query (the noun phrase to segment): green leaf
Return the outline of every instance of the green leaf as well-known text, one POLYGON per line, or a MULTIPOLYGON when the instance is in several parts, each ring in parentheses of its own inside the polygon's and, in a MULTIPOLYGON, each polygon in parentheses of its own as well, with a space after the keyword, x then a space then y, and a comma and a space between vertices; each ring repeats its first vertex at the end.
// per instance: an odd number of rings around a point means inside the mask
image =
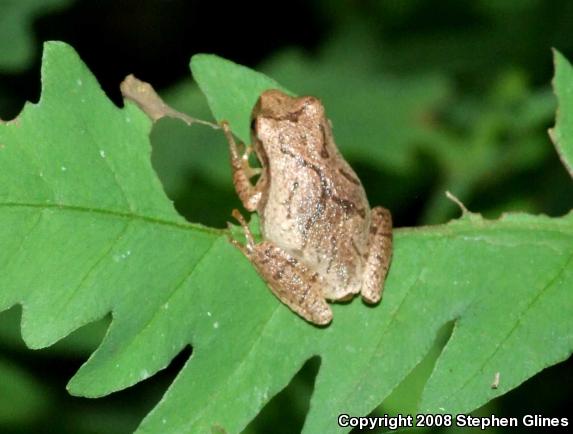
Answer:
MULTIPOLYGON (((159 403, 139 426, 139 432, 239 433, 273 396, 285 387, 307 360, 318 355, 321 361, 304 433, 347 432, 335 424, 339 412, 362 415, 377 407, 425 356, 442 326, 455 319, 455 329, 425 389, 421 409, 465 413, 510 390, 545 367, 567 358, 573 349, 572 287, 573 281, 573 214, 560 218, 511 214, 498 221, 489 221, 472 214, 442 226, 396 230, 394 256, 382 303, 371 308, 358 301, 333 305, 334 323, 324 330, 301 320, 273 297, 246 259, 226 240, 226 233, 185 222, 173 209, 151 168, 148 136, 151 122, 131 103, 119 110, 105 97, 98 84, 71 48, 61 43, 46 44, 42 72, 43 92, 39 104, 28 104, 18 118, 0 127, 0 311, 18 303, 23 305, 22 332, 26 343, 33 348, 48 346, 83 325, 112 313, 112 321, 104 340, 67 386, 72 393, 95 398, 137 383, 166 366, 185 346, 193 345, 193 354, 159 403), (489 387, 497 371, 500 375, 499 389, 489 387)), ((223 117, 248 124, 248 115, 265 79, 242 77, 251 74, 245 67, 232 71, 234 65, 204 56, 193 73, 216 104, 223 117), (251 94, 236 96, 244 83, 250 83, 251 94), (230 87, 222 96, 212 89, 230 87)))
MULTIPOLYGON (((154 125, 152 133, 153 152, 152 156, 154 164, 170 197, 175 196, 184 190, 189 182, 190 175, 206 178, 211 184, 230 189, 229 181, 231 173, 228 157, 228 145, 224 137, 217 131, 208 127, 190 128, 179 120, 169 119, 161 119, 154 125)), ((200 90, 190 79, 184 81, 162 93, 162 98, 171 106, 184 113, 192 113, 196 118, 207 119, 211 117, 210 111, 200 90)))
POLYGON ((549 132, 552 138, 558 153, 569 173, 573 178, 573 68, 567 59, 561 54, 554 49, 555 76, 553 82, 554 90, 558 99, 559 107, 556 118, 556 126, 549 132))
MULTIPOLYGON (((466 412, 513 388, 545 367, 567 358, 573 348, 573 321, 568 313, 573 307, 573 294, 568 289, 573 282, 573 213, 560 219, 522 215, 510 215, 499 221, 487 221, 470 216, 445 226, 419 230, 398 232, 392 268, 387 283, 384 300, 370 323, 368 313, 360 313, 358 303, 342 307, 344 314, 335 313, 336 322, 325 331, 311 331, 323 335, 312 344, 303 334, 292 339, 295 329, 289 327, 294 351, 297 340, 308 343, 314 354, 320 354, 322 362, 304 432, 332 432, 337 413, 365 414, 391 392, 428 351, 439 328, 449 320, 457 319, 455 331, 439 360, 423 394, 421 409, 435 411, 466 412), (499 371, 501 380, 499 388, 491 389, 491 383, 499 371), (556 345, 553 336, 561 336, 556 345)), ((223 99, 230 93, 243 91, 244 113, 249 112, 257 94, 245 95, 253 89, 241 85, 255 79, 255 74, 238 66, 224 86, 214 79, 220 60, 213 56, 198 58, 191 63, 194 76, 206 94, 223 99)), ((215 117, 224 118, 228 113, 213 110, 215 117)), ((275 337, 281 333, 277 327, 276 333, 265 332, 275 337)), ((228 72, 230 65, 226 60, 223 67, 228 72)), ((218 102, 219 111, 225 104, 218 102)))
POLYGON ((71 383, 71 391, 83 386, 82 394, 91 396, 105 394, 132 384, 165 366, 177 352, 187 344, 188 327, 178 328, 168 341, 161 338, 179 304, 168 310, 169 300, 189 296, 187 276, 193 274, 202 257, 219 237, 217 231, 187 224, 174 210, 151 168, 148 138, 150 123, 146 116, 131 104, 120 110, 106 98, 94 78, 70 47, 60 43, 48 43, 45 48, 42 76, 44 86, 40 103, 28 104, 18 119, 0 125, 0 264, 0 310, 20 302, 23 306, 22 331, 25 342, 34 349, 48 346, 77 328, 113 312, 113 323, 102 345, 71 383), (114 363, 106 378, 96 378, 100 369, 106 369, 110 360, 114 363), (159 340, 164 353, 144 342, 146 338, 159 340), (150 321, 155 324, 150 337, 140 329, 150 321), (115 351, 128 343, 130 351, 126 353, 115 351), (141 300, 136 309, 133 300, 141 300))
MULTIPOLYGON (((170 197, 174 197, 185 188, 189 171, 200 172, 201 176, 209 176, 214 172, 212 181, 225 183, 230 175, 229 165, 223 163, 226 157, 227 148, 224 141, 216 131, 210 128, 189 128, 186 124, 175 119, 163 118, 154 125, 151 138, 153 146, 152 160, 166 191, 170 197), (227 169, 226 173, 223 168, 227 169)), ((166 103, 183 113, 192 113, 196 118, 207 119, 211 116, 200 90, 188 79, 163 92, 161 96, 166 103)))
POLYGON ((3 0, 0 4, 0 70, 9 71, 13 71, 25 68, 30 62, 34 53, 34 38, 32 26, 33 20, 39 16, 67 6, 73 0, 3 0))
POLYGON ((192 57, 191 66, 198 76, 203 77, 210 82, 215 82, 220 84, 219 88, 203 87, 203 80, 198 80, 199 86, 207 98, 213 114, 218 122, 226 120, 240 139, 246 142, 250 139, 249 121, 250 111, 245 112, 242 108, 246 106, 253 107, 258 97, 265 89, 280 89, 285 92, 290 93, 275 81, 260 73, 255 72, 237 64, 214 55, 200 54, 192 57), (210 67, 213 62, 217 62, 217 68, 210 67), (239 82, 241 86, 236 86, 239 82), (226 95, 221 98, 221 94, 226 95))
MULTIPOLYGON (((99 345, 110 323, 110 318, 106 317, 99 321, 91 323, 79 329, 45 351, 44 354, 50 354, 56 356, 71 356, 80 358, 89 356, 99 345)), ((15 307, 11 309, 0 313, 0 341, 4 349, 8 349, 12 352, 21 352, 26 347, 22 340, 19 326, 21 317, 20 310, 15 307)))

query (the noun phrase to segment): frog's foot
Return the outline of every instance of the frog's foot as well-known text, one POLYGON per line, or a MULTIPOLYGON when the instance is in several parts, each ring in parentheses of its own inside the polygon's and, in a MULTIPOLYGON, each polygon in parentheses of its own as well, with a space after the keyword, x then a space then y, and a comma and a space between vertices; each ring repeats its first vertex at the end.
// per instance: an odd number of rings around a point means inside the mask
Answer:
POLYGON ((262 195, 261 190, 264 185, 258 182, 256 186, 251 183, 251 178, 262 173, 260 168, 253 168, 249 166, 249 156, 253 151, 251 146, 246 147, 242 154, 239 150, 239 146, 235 140, 227 122, 223 121, 221 126, 228 142, 233 174, 233 182, 238 195, 245 208, 249 211, 255 211, 262 195))
POLYGON ((386 209, 382 207, 377 207, 372 209, 371 219, 371 228, 368 243, 368 255, 365 266, 361 292, 362 297, 365 302, 372 304, 379 302, 383 288, 385 278, 389 267, 392 251, 392 220, 390 212, 386 209))
MULTIPOLYGON (((255 247, 254 238, 251 231, 242 215, 237 209, 233 209, 232 216, 238 221, 242 228, 245 236, 246 241, 246 245, 241 244, 240 242, 233 238, 229 234, 229 241, 236 247, 240 250, 247 256, 251 254, 255 247)), ((228 223, 228 228, 231 229, 231 225, 232 224, 228 223)))
POLYGON ((231 131, 227 121, 222 121, 221 126, 228 142, 233 166, 240 166, 240 170, 242 170, 249 179, 261 173, 261 168, 251 167, 249 164, 249 156, 254 153, 254 148, 250 145, 246 146, 245 144, 236 142, 231 131), (239 149, 240 147, 245 149, 242 151, 239 149))

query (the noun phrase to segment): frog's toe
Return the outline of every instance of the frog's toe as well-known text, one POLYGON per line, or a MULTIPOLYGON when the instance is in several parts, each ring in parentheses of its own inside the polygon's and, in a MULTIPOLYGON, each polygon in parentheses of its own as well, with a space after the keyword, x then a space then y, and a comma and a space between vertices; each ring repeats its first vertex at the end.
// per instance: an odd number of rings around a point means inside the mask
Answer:
POLYGON ((367 293, 362 293, 362 299, 365 303, 370 304, 378 304, 381 299, 381 292, 379 291, 370 291, 367 293))
POLYGON ((333 316, 332 311, 329 306, 326 306, 326 308, 319 311, 314 314, 311 320, 312 322, 313 323, 320 326, 324 326, 329 324, 332 320, 333 316))

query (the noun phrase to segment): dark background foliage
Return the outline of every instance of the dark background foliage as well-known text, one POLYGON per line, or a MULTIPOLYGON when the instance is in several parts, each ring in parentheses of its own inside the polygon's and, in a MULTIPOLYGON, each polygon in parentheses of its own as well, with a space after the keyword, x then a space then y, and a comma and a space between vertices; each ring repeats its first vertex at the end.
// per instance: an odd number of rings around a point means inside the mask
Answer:
MULTIPOLYGON (((179 84, 189 81, 189 58, 197 52, 211 52, 268 73, 298 92, 320 93, 329 108, 340 113, 335 126, 351 119, 357 135, 343 137, 346 142, 366 136, 358 120, 377 118, 364 107, 336 103, 335 88, 354 91, 345 76, 355 74, 366 90, 383 82, 396 91, 396 107, 401 107, 403 78, 425 90, 425 77, 441 80, 447 90, 423 113, 423 119, 411 119, 391 132, 381 118, 380 138, 391 136, 413 148, 404 164, 349 157, 363 181, 373 204, 383 203, 392 210, 397 226, 447 222, 458 210, 442 198, 445 188, 454 191, 470 209, 494 218, 504 211, 524 211, 559 216, 573 207, 570 182, 547 138, 546 129, 552 125, 555 105, 549 86, 553 71, 551 46, 573 59, 573 2, 562 0, 548 2, 529 0, 508 2, 480 1, 325 1, 294 1, 272 4, 266 1, 221 3, 217 2, 174 0, 75 1, 33 14, 29 31, 33 42, 28 60, 12 66, 4 62, 0 51, 0 119, 14 118, 26 100, 37 101, 40 90, 39 72, 42 40, 63 40, 74 46, 115 104, 122 105, 118 83, 131 72, 167 95, 176 95, 179 84), (313 79, 330 71, 335 85, 314 91, 313 79), (425 135, 407 135, 421 121, 424 125, 425 135), (308 74, 289 75, 289 66, 305 68, 308 74)), ((96 401, 67 396, 64 385, 102 338, 109 319, 83 328, 52 348, 33 352, 25 348, 18 335, 19 308, 0 314, 0 432, 116 433, 131 432, 158 400, 189 355, 190 350, 178 356, 167 370, 137 386, 96 401)), ((186 135, 168 122, 152 134, 155 166, 177 208, 191 220, 222 227, 236 204, 229 177, 214 178, 195 168, 193 161, 225 158, 221 138, 201 148, 202 157, 187 153, 177 167, 166 153, 165 143, 186 135)), ((478 414, 564 416, 568 412, 573 381, 571 360, 543 371, 517 389, 478 410, 478 414)), ((248 432, 297 432, 302 424, 319 362, 311 359, 281 394, 273 399, 249 428, 248 432)), ((427 374, 435 357, 430 355, 409 381, 378 412, 413 411, 408 398, 427 374)), ((19 37, 1 28, 7 25, 0 20, 0 35, 5 38, 19 37)))

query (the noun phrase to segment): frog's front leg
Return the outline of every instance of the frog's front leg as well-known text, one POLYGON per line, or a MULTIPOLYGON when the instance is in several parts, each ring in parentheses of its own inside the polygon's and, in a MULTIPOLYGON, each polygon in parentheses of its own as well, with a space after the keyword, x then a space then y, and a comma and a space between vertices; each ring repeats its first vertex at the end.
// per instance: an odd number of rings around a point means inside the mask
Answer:
POLYGON ((223 121, 221 125, 228 142, 233 173, 233 182, 238 195, 244 206, 248 211, 255 211, 262 195, 262 191, 264 187, 264 177, 260 178, 254 187, 250 180, 254 176, 260 174, 261 169, 249 167, 248 157, 253 152, 250 146, 246 148, 244 152, 240 155, 237 144, 234 138, 227 122, 223 121))
POLYGON ((385 278, 388 270, 392 252, 392 220, 390 212, 386 209, 382 207, 377 207, 372 209, 371 214, 371 221, 370 232, 368 242, 368 255, 365 266, 362 284, 361 294, 364 301, 368 303, 376 303, 380 300, 385 278))
POLYGON ((312 272, 305 265, 271 242, 267 241, 255 244, 251 233, 242 216, 238 211, 234 210, 233 215, 239 222, 243 228, 247 242, 244 247, 235 240, 231 240, 247 257, 278 299, 303 318, 312 323, 319 325, 326 325, 332 321, 332 312, 320 289, 320 279, 317 273, 312 272))

